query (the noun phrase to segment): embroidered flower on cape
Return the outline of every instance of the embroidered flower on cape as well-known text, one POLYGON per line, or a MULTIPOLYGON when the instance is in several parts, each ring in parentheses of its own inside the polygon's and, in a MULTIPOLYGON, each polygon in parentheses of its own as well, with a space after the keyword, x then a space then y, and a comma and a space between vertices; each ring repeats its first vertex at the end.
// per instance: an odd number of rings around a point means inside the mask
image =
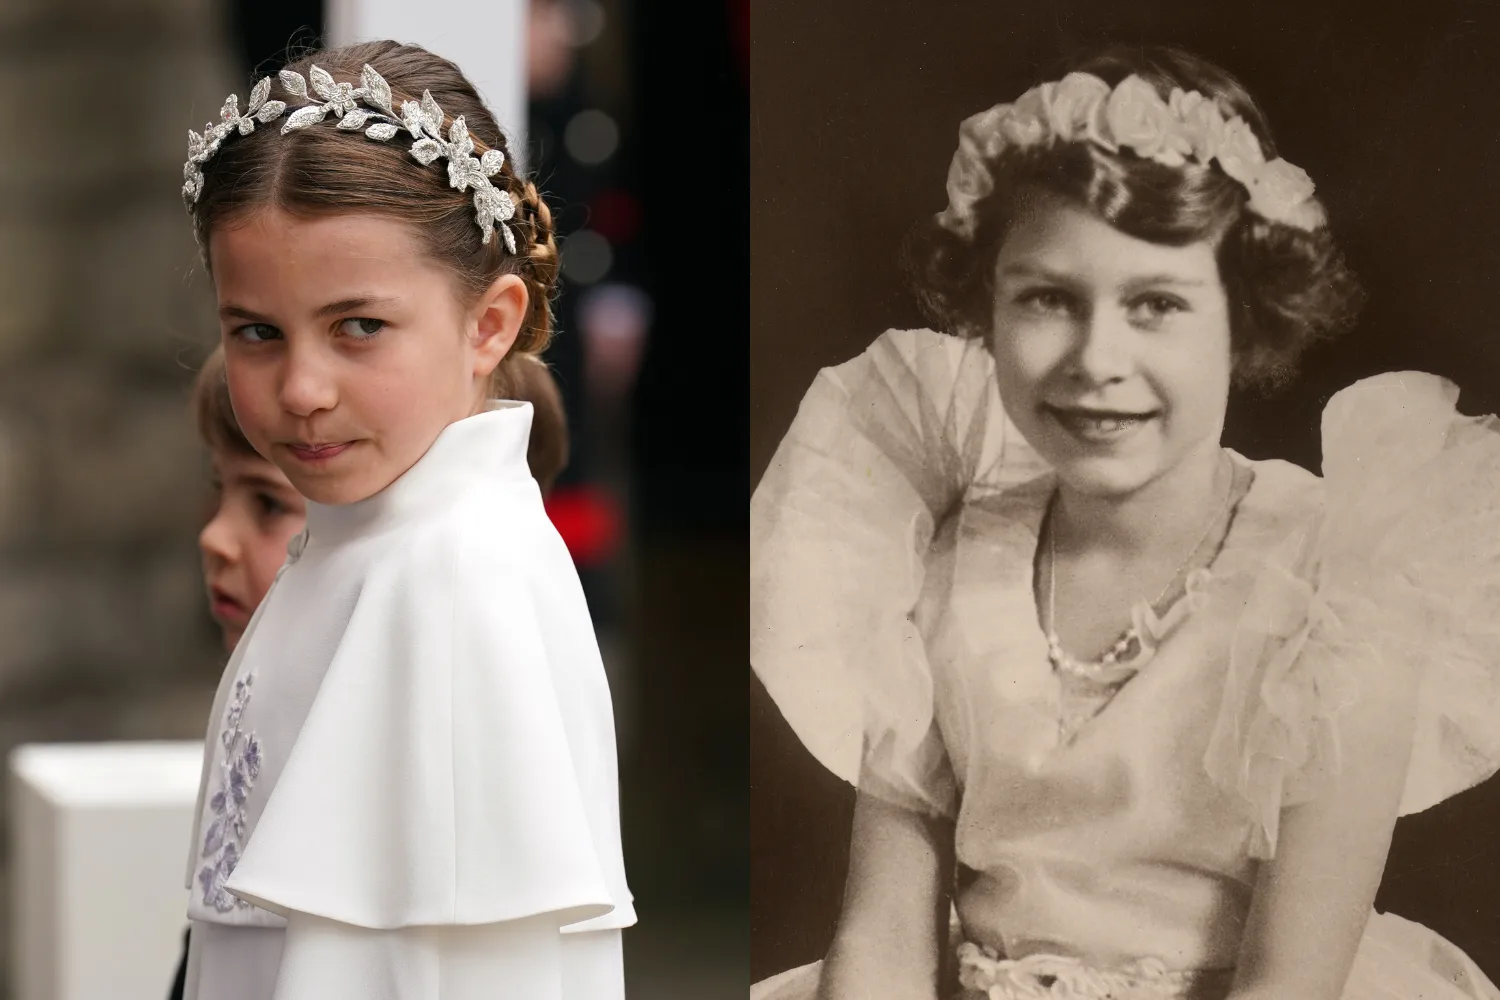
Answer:
POLYGON ((242 731, 243 713, 251 698, 254 676, 253 672, 236 681, 233 695, 227 708, 220 740, 225 753, 219 768, 218 787, 207 803, 214 818, 204 833, 200 856, 208 859, 199 870, 197 878, 203 903, 222 913, 248 908, 250 904, 231 895, 224 887, 238 862, 246 830, 244 805, 260 772, 262 760, 260 743, 256 735, 242 731))

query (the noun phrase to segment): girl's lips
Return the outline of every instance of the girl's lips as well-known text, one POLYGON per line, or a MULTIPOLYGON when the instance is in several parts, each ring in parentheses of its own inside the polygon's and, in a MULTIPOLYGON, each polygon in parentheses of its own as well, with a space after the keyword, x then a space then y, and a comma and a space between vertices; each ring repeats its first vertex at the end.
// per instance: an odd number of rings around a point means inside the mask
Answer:
POLYGON ((222 623, 242 624, 247 616, 243 605, 220 588, 215 587, 210 590, 211 613, 214 618, 222 623))
POLYGON ((345 451, 352 446, 353 442, 342 442, 344 443, 313 445, 289 444, 285 445, 288 451, 300 461, 310 464, 316 464, 328 461, 345 451))
POLYGON ((1158 416, 1159 411, 1132 412, 1070 407, 1060 407, 1044 404, 1044 410, 1064 429, 1077 439, 1089 443, 1114 443, 1124 439, 1158 416))

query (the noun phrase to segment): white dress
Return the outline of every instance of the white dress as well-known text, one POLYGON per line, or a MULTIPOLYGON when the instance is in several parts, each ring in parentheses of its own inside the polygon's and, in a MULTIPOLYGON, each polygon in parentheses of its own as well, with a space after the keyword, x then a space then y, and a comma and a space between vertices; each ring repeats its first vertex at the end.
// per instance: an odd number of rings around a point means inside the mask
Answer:
MULTIPOLYGON (((1164 612, 1137 606, 1138 673, 1111 684, 1069 684, 1051 668, 1033 589, 1037 545, 1055 478, 1004 417, 984 347, 922 330, 887 333, 857 360, 821 374, 754 496, 751 523, 751 662, 788 722, 820 762, 870 796, 953 822, 957 869, 945 998, 1015 1000, 1046 997, 1217 1000, 1230 986, 1259 862, 1275 855, 1281 809, 1314 798, 1340 770, 1341 713, 1357 699, 1420 670, 1421 703, 1401 812, 1418 812, 1495 774, 1500 758, 1500 422, 1456 415, 1456 389, 1427 374, 1401 372, 1363 381, 1333 397, 1324 415, 1322 479, 1286 463, 1232 457, 1242 489, 1223 547, 1164 612)), ((1371 914, 1343 1000, 1500 1000, 1500 992, 1468 957, 1432 931, 1392 914, 1371 914)), ((817 964, 790 970, 753 988, 752 1000, 813 1000, 822 974, 817 964)))
POLYGON ((349 506, 308 505, 308 524, 227 666, 210 718, 205 767, 188 871, 191 931, 186 1000, 442 1000, 515 997, 527 1000, 610 1000, 624 996, 620 930, 636 922, 620 847, 616 755, 611 700, 583 594, 566 548, 548 521, 525 458, 532 416, 529 403, 495 402, 485 412, 447 427, 417 464, 380 494, 349 506))

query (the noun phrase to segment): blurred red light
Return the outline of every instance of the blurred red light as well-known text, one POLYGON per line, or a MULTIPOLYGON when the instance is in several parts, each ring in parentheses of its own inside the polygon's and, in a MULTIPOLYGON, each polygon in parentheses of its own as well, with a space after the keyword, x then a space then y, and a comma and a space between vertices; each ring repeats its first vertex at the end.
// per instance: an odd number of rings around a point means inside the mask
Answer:
POLYGON ((641 210, 639 203, 630 193, 617 189, 608 189, 595 196, 590 203, 589 227, 603 236, 613 245, 618 246, 626 243, 633 238, 640 226, 641 210))
POLYGON ((608 562, 618 550, 621 541, 623 516, 618 503, 610 494, 596 487, 584 486, 557 487, 545 500, 545 510, 576 563, 581 566, 595 566, 608 562))

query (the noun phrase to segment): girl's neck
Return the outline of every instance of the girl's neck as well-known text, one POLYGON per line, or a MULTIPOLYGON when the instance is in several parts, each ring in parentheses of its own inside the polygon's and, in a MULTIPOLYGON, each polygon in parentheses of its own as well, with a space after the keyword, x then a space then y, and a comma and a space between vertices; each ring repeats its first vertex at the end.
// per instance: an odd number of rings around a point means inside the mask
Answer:
POLYGON ((1188 544, 1202 532, 1207 518, 1222 505, 1232 485, 1233 468, 1218 444, 1185 457, 1176 467, 1131 494, 1105 497, 1083 494, 1060 481, 1052 528, 1059 551, 1107 553, 1123 559, 1136 559, 1166 547, 1174 551, 1188 544))

